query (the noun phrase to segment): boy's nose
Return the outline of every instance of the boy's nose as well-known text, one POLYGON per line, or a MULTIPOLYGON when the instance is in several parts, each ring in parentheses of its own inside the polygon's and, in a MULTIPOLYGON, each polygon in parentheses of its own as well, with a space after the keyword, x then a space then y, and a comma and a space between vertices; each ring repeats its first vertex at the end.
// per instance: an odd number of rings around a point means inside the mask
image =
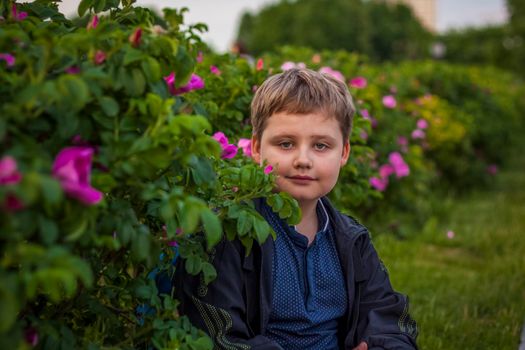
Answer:
POLYGON ((308 169, 312 167, 312 161, 307 151, 303 150, 299 150, 294 160, 293 165, 296 168, 306 168, 308 169))

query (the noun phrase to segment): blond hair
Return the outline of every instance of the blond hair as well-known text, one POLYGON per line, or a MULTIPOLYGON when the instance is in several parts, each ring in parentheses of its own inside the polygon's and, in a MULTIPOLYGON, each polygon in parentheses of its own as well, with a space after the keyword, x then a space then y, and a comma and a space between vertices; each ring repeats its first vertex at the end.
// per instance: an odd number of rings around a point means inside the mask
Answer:
POLYGON ((321 73, 308 69, 298 69, 294 68, 270 77, 258 88, 251 104, 251 120, 254 136, 261 138, 269 118, 276 113, 285 112, 292 114, 298 114, 321 113, 327 117, 335 117, 340 126, 344 143, 348 140, 351 130, 353 117, 355 110, 351 96, 345 83, 327 74, 321 73))

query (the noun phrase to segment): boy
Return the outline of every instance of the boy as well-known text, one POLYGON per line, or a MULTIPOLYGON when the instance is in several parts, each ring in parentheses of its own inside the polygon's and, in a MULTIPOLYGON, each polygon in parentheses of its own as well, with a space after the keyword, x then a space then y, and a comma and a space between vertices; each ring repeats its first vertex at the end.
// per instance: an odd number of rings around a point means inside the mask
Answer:
POLYGON ((219 277, 206 287, 198 277, 187 276, 180 261, 176 272, 179 282, 177 298, 181 301, 180 311, 189 317, 193 324, 207 332, 212 338, 217 349, 416 349, 417 326, 408 314, 408 302, 406 297, 393 291, 387 274, 370 241, 367 229, 351 218, 340 214, 325 197, 336 184, 340 169, 347 161, 350 153, 349 137, 354 109, 351 97, 345 84, 329 76, 306 69, 293 69, 269 78, 259 88, 252 103, 251 113, 253 129, 252 152, 254 160, 259 163, 266 161, 277 171, 276 190, 288 192, 297 200, 302 211, 302 221, 293 228, 278 217, 262 199, 255 200, 256 207, 277 233, 277 240, 269 239, 261 245, 255 244, 251 254, 247 257, 241 242, 223 240, 216 248, 213 260, 219 277))

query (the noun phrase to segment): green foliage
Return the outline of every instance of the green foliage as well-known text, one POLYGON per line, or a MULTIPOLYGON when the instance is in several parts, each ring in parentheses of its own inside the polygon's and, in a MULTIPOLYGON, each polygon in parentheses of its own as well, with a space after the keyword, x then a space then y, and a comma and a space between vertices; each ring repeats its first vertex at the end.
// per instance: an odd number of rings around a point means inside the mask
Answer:
POLYGON ((298 1, 284 1, 266 6, 257 14, 244 13, 238 32, 238 43, 247 51, 256 54, 271 51, 282 45, 307 46, 317 50, 327 49, 332 50, 342 49, 362 53, 377 61, 426 57, 432 36, 418 21, 408 6, 400 4, 389 4, 377 1, 345 0, 330 1, 322 0, 302 0, 298 1))
POLYGON ((59 13, 54 1, 41 1, 17 6, 17 10, 27 12, 28 18, 13 18, 10 6, 2 8, 3 22, 0 31, 0 51, 16 58, 12 66, 0 60, 0 130, 1 160, 6 154, 14 159, 22 180, 0 186, 0 304, 2 311, 0 330, 2 348, 24 348, 26 332, 36 332, 42 348, 151 348, 212 349, 211 341, 176 312, 177 302, 169 295, 160 295, 154 282, 148 275, 151 270, 173 272, 172 260, 178 252, 190 273, 202 274, 207 284, 217 277, 207 253, 222 239, 239 239, 250 250, 254 240, 261 243, 275 233, 253 207, 252 199, 269 195, 283 205, 275 211, 296 223, 300 214, 295 200, 285 194, 273 194, 275 176, 264 174, 263 169, 241 154, 229 161, 220 158, 221 148, 209 135, 219 127, 231 135, 246 117, 253 86, 264 79, 266 72, 257 72, 243 60, 221 57, 222 78, 196 65, 197 52, 205 49, 197 34, 206 28, 198 24, 181 31, 184 10, 164 10, 163 17, 147 9, 131 6, 132 1, 82 0, 78 10, 80 18, 70 21, 59 13), (93 150, 93 164, 83 176, 78 168, 67 168, 68 181, 85 182, 104 194, 101 202, 91 206, 75 197, 53 165, 59 152, 70 146, 93 150), (185 85, 194 71, 204 76, 208 89, 199 98, 195 91, 172 96, 163 77, 175 73, 177 88, 185 85), (230 124, 220 120, 230 115, 230 124))

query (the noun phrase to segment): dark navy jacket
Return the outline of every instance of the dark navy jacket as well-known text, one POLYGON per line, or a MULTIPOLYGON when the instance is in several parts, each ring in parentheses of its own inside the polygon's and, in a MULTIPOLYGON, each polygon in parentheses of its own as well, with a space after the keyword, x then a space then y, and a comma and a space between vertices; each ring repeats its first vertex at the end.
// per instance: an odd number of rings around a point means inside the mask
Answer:
MULTIPOLYGON (((193 276, 186 274, 182 259, 178 259, 175 280, 176 297, 181 301, 179 311, 188 317, 195 326, 206 331, 212 338, 215 344, 215 349, 282 349, 278 344, 264 336, 272 306, 272 265, 274 250, 273 240, 269 239, 261 245, 254 244, 251 255, 246 256, 244 247, 238 240, 230 241, 223 239, 213 251, 213 263, 217 271, 217 278, 206 287, 201 276, 193 276)), ((408 315, 408 298, 393 291, 386 269, 380 260, 370 240, 368 230, 353 219, 338 212, 333 207, 326 198, 322 198, 334 228, 338 253, 346 284, 350 307, 345 315, 339 322, 339 348, 351 350, 362 341, 366 341, 369 349, 417 349, 415 339, 417 335, 416 323, 408 315)), ((262 201, 256 200, 256 208, 260 208, 262 201)))

